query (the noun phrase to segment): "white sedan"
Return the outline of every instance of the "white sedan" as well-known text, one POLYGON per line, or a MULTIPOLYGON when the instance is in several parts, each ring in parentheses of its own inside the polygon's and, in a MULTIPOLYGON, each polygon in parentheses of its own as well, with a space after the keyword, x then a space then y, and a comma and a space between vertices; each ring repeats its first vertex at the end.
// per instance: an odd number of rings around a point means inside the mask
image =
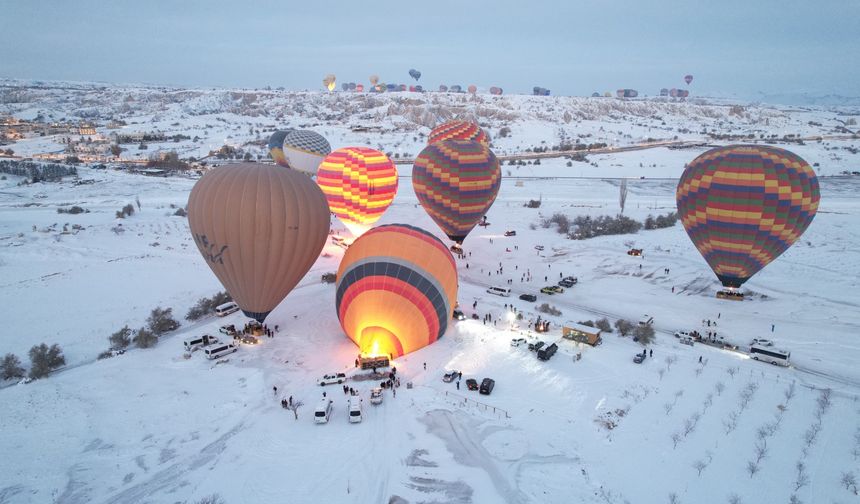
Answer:
POLYGON ((518 347, 518 346, 526 344, 526 342, 525 338, 515 338, 511 340, 511 346, 514 347, 518 347))
POLYGON ((318 381, 318 385, 323 386, 336 383, 340 384, 346 381, 346 375, 343 373, 336 373, 334 374, 329 374, 325 375, 318 381))

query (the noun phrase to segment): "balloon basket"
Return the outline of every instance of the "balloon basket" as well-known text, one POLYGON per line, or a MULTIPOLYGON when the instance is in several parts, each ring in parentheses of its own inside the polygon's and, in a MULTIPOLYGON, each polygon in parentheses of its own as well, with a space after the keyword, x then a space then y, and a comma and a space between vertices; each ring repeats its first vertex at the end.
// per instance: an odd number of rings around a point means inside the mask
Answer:
POLYGON ((736 301, 744 301, 744 295, 742 292, 731 290, 721 290, 716 293, 716 297, 720 299, 724 299, 736 301))

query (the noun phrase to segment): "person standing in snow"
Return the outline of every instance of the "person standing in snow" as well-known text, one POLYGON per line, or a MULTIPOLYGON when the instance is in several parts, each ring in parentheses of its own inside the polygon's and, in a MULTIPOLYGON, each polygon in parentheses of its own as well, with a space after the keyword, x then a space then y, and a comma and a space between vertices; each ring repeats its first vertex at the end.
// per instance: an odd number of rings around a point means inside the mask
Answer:
POLYGON ((276 396, 277 396, 277 386, 273 386, 273 395, 276 396))

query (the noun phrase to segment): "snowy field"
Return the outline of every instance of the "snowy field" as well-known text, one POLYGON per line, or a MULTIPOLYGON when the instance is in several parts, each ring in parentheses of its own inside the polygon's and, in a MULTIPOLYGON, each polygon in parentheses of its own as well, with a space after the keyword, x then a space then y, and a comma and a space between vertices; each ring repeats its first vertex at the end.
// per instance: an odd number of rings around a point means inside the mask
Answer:
MULTIPOLYGON (((679 224, 672 228, 574 242, 539 223, 558 211, 569 216, 618 214, 618 177, 631 177, 625 215, 638 219, 675 210, 674 191, 683 166, 704 150, 657 149, 588 157, 589 163, 545 160, 539 165, 503 166, 504 181, 485 228, 476 228, 465 242, 466 258, 458 261, 461 305, 468 316, 493 314, 494 326, 470 319, 455 323, 438 343, 395 361, 403 385, 376 407, 368 402, 372 381, 354 379, 355 346, 341 332, 334 308, 334 286, 320 283, 320 274, 336 271, 343 250, 330 244, 302 282, 266 320, 282 330, 257 346, 243 346, 219 365, 197 352, 183 359, 183 338, 217 331, 220 324, 246 322, 241 314, 187 323, 152 348, 97 362, 96 355, 107 348, 107 336, 124 325, 140 328, 153 307, 171 307, 180 320, 196 300, 222 289, 194 247, 185 219, 172 214, 185 204, 194 179, 146 177, 109 170, 79 169, 79 177, 94 183, 17 185, 17 176, 0 182, 0 288, 5 326, 0 335, 0 352, 25 356, 32 344, 60 343, 69 365, 47 379, 0 388, 0 503, 190 503, 216 493, 228 504, 281 502, 628 503, 719 503, 788 503, 793 494, 803 503, 857 502, 857 494, 841 485, 842 472, 860 472, 860 344, 856 338, 860 327, 860 178, 821 177, 821 208, 809 229, 791 249, 744 285, 749 299, 734 303, 713 297, 720 285, 679 224), (560 323, 601 318, 638 320, 644 312, 654 316, 657 339, 643 365, 631 362, 643 346, 614 334, 604 334, 602 345, 591 349, 561 338, 560 323), (718 333, 739 346, 763 336, 792 351, 793 366, 785 370, 753 361, 740 353, 678 343, 673 331, 702 329, 702 319, 718 320, 718 333), (506 302, 535 319, 535 305, 516 298, 530 292, 563 311, 542 341, 558 341, 560 352, 547 363, 510 339, 538 336, 508 325, 506 302), (364 422, 347 423, 346 398, 338 384, 320 389, 317 378, 343 370, 364 399, 364 422), (445 370, 461 370, 464 378, 494 377, 496 388, 488 397, 441 380, 445 370), (331 423, 317 426, 311 417, 324 389, 335 402, 331 423), (561 275, 577 275, 580 284, 555 297, 538 292, 561 275), (486 295, 486 287, 513 281, 511 299, 486 295), (119 222, 114 212, 138 199, 141 210, 119 222), (296 419, 278 403, 288 396, 303 402, 296 419), (84 215, 57 214, 57 208, 75 205, 89 209, 84 215), (644 259, 625 254, 632 246, 645 249, 644 259), (523 208, 524 201, 541 198, 540 209, 523 208), (65 223, 85 228, 63 234, 65 223), (519 281, 527 270, 533 281, 519 281)), ((516 152, 543 139, 556 144, 562 110, 586 99, 509 97, 520 117, 508 119, 513 137, 499 140, 499 151, 516 152)), ((422 139, 383 116, 388 133, 340 133, 329 137, 333 146, 367 144, 417 154, 422 139)), ((791 147, 825 176, 858 167, 858 156, 842 150, 851 140, 791 147)), ((443 236, 416 201, 407 166, 402 166, 398 197, 379 223, 409 222, 443 236)), ((836 117, 829 109, 784 112, 778 107, 747 107, 751 117, 770 116, 769 132, 821 133, 805 123, 836 117)), ((632 143, 650 134, 630 117, 599 115, 580 122, 596 135, 611 130, 632 143)), ((689 111, 658 120, 707 128, 721 106, 663 104, 689 111)), ((190 135, 226 107, 207 102, 212 114, 180 117, 164 111, 163 123, 190 135)), ((36 90, 39 101, 3 104, 17 114, 73 113, 36 90)), ((217 93, 203 93, 168 105, 190 109, 217 93)), ((308 102, 321 110, 340 98, 309 92, 308 102)), ((129 107, 145 101, 150 92, 103 91, 136 97, 129 107)), ((236 115, 243 131, 261 118, 236 115)), ((296 97, 280 98, 292 110, 296 97)), ((336 219, 332 229, 346 233, 336 219)))

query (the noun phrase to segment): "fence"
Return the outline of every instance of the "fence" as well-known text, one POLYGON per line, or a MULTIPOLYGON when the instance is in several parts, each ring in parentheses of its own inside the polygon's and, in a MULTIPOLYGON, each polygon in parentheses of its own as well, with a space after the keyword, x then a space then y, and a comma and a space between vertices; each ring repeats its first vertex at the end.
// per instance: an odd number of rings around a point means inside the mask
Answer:
POLYGON ((452 392, 445 391, 445 397, 452 397, 462 402, 463 406, 473 405, 480 410, 489 412, 491 411, 495 414, 500 415, 504 414, 504 418, 511 418, 510 414, 504 409, 486 404, 452 392))

